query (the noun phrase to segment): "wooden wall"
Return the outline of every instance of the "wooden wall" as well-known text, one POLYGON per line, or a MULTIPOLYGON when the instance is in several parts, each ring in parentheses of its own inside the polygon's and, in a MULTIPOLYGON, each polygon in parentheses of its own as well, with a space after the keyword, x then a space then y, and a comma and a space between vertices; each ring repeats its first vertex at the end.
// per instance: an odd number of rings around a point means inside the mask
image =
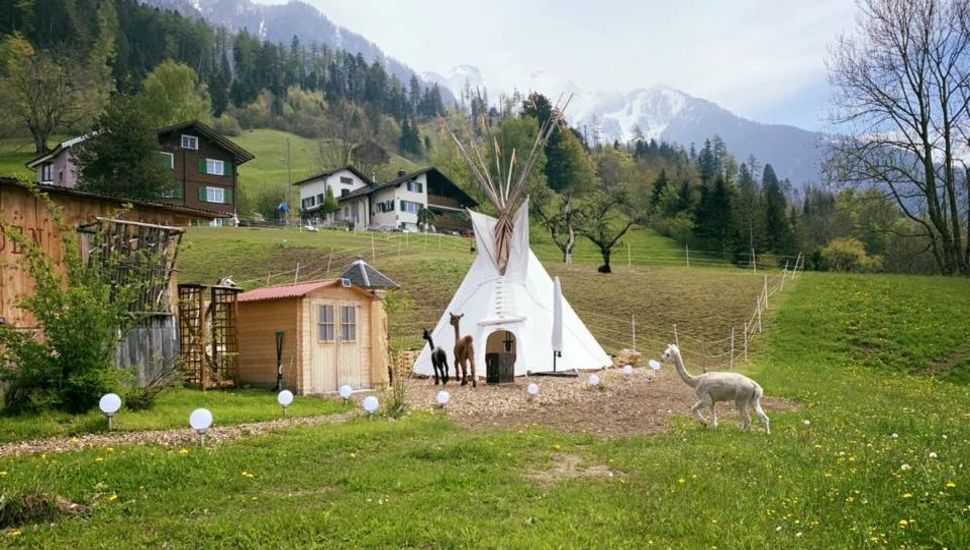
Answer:
POLYGON ((301 298, 292 298, 238 303, 239 367, 239 383, 253 385, 270 387, 276 384, 276 331, 281 330, 285 332, 283 355, 283 373, 284 387, 298 394, 304 393, 299 355, 301 332, 298 328, 299 324, 301 298))

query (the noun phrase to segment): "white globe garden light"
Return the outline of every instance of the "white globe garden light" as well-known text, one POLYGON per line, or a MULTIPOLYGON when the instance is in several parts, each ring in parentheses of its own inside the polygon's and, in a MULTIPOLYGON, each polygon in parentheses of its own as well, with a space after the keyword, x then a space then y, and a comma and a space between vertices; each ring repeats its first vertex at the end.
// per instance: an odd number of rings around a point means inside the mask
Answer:
POLYGON ((440 408, 445 408, 450 400, 450 394, 446 391, 442 390, 437 393, 436 399, 438 404, 440 408))
POLYGON ((293 403, 294 397, 293 393, 288 390, 284 390, 279 392, 277 400, 282 407, 284 416, 286 415, 286 411, 289 406, 293 403))
POLYGON ((109 432, 112 428, 112 421, 113 417, 120 409, 122 402, 121 397, 114 393, 109 393, 102 396, 99 402, 99 408, 106 416, 108 420, 108 426, 109 432))
POLYGON ((201 447, 204 447, 205 435, 211 426, 213 421, 213 415, 208 409, 202 408, 198 408, 192 412, 189 419, 190 425, 200 436, 201 447))
POLYGON ((339 393, 342 398, 346 401, 351 397, 353 390, 350 385, 344 384, 339 389, 339 393))
POLYGON ((595 388, 599 385, 600 381, 599 377, 595 374, 591 374, 588 381, 591 387, 595 388))
POLYGON ((364 409, 369 415, 373 415, 377 411, 379 407, 379 402, 376 396, 371 395, 364 399, 362 404, 364 409))
POLYGON ((527 387, 527 392, 530 396, 530 400, 535 398, 539 392, 539 386, 535 383, 530 383, 527 387))
POLYGON ((649 362, 649 367, 655 371, 657 371, 661 368, 661 364, 657 361, 653 359, 652 358, 649 362))
POLYGON ((633 366, 628 364, 623 367, 623 371, 624 375, 628 378, 632 377, 634 371, 633 370, 633 366))

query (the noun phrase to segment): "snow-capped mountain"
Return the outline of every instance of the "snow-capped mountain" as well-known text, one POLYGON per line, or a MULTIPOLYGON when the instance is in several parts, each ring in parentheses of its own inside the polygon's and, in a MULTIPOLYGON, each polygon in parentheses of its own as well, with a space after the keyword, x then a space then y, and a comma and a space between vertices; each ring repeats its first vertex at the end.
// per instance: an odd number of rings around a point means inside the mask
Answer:
MULTIPOLYGON (((693 143, 699 149, 706 139, 719 135, 726 143, 730 152, 741 162, 753 154, 760 163, 771 163, 779 177, 790 179, 795 186, 802 187, 807 183, 819 181, 820 153, 817 145, 825 135, 791 126, 759 123, 736 115, 712 102, 664 85, 656 85, 626 93, 582 90, 573 82, 544 71, 531 74, 525 89, 539 91, 554 100, 562 94, 572 94, 573 98, 566 113, 568 121, 592 142, 597 135, 601 143, 632 141, 638 128, 645 139, 662 140, 688 147, 693 143)), ((459 72, 475 74, 482 80, 480 72, 471 67, 463 66, 459 72)), ((453 93, 459 93, 461 88, 452 87, 453 93)), ((497 97, 491 89, 490 97, 497 97)))
POLYGON ((451 69, 446 76, 433 72, 425 72, 421 75, 427 82, 438 83, 441 88, 450 90, 455 97, 460 97, 466 86, 472 91, 484 87, 484 80, 481 73, 478 68, 468 65, 460 65, 451 69))
MULTIPOLYGON (((416 72, 405 64, 386 55, 379 47, 362 36, 335 24, 315 7, 298 0, 292 0, 286 4, 269 5, 255 3, 251 0, 141 0, 147 4, 176 11, 187 17, 199 17, 213 25, 223 27, 232 32, 247 31, 271 42, 289 44, 295 35, 305 44, 316 43, 361 54, 367 61, 381 60, 390 74, 397 76, 402 82, 407 83, 416 72)), ((450 87, 441 89, 443 98, 447 102, 452 101, 450 87)))

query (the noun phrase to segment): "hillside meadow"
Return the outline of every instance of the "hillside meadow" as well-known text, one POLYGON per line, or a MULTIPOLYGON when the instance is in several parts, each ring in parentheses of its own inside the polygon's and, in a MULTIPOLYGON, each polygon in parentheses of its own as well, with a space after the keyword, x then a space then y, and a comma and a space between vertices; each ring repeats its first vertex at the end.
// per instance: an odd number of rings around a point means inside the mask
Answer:
POLYGON ((968 463, 970 459, 970 389, 965 382, 967 341, 965 328, 970 322, 970 281, 934 278, 820 275, 808 273, 797 279, 775 304, 764 346, 749 369, 770 395, 798 401, 800 408, 772 413, 773 433, 741 432, 727 420, 716 430, 703 430, 686 417, 668 434, 607 440, 540 429, 466 431, 441 414, 416 413, 398 420, 358 418, 341 425, 301 428, 237 440, 209 450, 133 446, 0 460, 6 495, 42 492, 85 505, 78 517, 6 529, 4 544, 22 546, 162 545, 176 547, 274 545, 283 540, 303 546, 651 547, 967 547, 970 542, 968 463))

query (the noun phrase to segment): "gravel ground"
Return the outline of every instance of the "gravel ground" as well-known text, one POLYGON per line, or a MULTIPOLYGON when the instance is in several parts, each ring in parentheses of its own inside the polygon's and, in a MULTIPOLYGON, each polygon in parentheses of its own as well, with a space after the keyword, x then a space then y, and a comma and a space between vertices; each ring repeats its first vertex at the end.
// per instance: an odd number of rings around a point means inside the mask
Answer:
MULTIPOLYGON (((7 443, 0 445, 0 457, 7 457, 41 453, 54 453, 80 450, 84 448, 134 444, 151 444, 181 447, 198 445, 199 436, 189 428, 177 429, 86 434, 70 438, 60 437, 7 443)), ((344 413, 320 416, 281 418, 276 420, 225 426, 213 426, 206 435, 206 446, 215 446, 223 442, 241 437, 264 434, 272 431, 295 426, 307 426, 343 422, 360 413, 355 411, 344 413)))
MULTIPOLYGON (((648 368, 637 368, 628 380, 620 369, 607 369, 596 373, 601 382, 597 390, 588 385, 588 372, 574 378, 537 376, 517 378, 515 384, 496 386, 481 384, 476 388, 450 383, 445 386, 435 386, 432 379, 411 379, 408 398, 414 408, 427 410, 434 409, 437 392, 446 389, 451 397, 445 413, 460 423, 473 429, 516 428, 543 426, 572 433, 584 433, 608 438, 661 432, 670 428, 673 417, 687 415, 695 400, 692 390, 680 379, 672 368, 665 367, 656 372, 648 368), (533 400, 528 399, 526 388, 532 381, 540 386, 539 395, 533 400)), ((739 419, 733 404, 723 403, 718 405, 719 424, 730 429, 739 427, 739 419)), ((770 416, 771 411, 796 408, 794 404, 767 397, 762 404, 770 416)))

